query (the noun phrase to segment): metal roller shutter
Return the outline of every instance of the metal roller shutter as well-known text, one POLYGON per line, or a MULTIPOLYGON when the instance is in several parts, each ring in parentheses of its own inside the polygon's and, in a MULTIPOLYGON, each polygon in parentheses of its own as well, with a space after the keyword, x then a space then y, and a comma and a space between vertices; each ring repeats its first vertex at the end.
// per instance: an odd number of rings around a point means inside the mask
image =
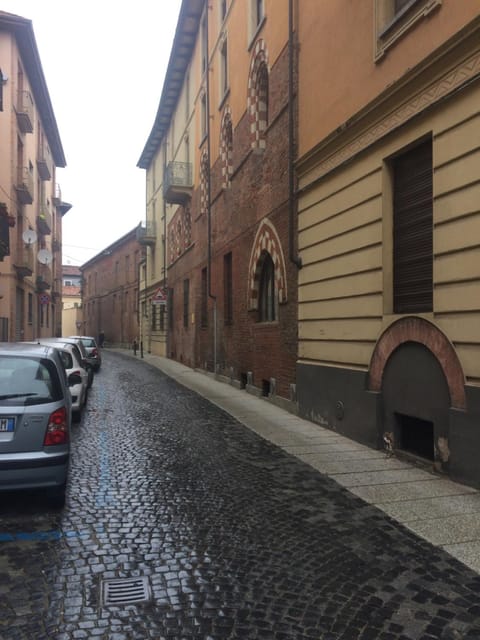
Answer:
POLYGON ((433 185, 432 162, 432 144, 430 140, 396 159, 394 163, 394 253, 393 257, 394 267, 394 313, 414 313, 431 311, 433 307, 433 185))

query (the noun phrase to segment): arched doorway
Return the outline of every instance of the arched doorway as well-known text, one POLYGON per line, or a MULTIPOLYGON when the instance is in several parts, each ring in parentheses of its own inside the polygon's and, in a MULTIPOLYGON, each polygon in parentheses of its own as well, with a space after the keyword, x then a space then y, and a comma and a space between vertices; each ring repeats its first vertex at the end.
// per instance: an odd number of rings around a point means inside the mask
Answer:
POLYGON ((382 381, 383 415, 383 444, 399 453, 433 462, 438 469, 444 468, 449 459, 448 442, 449 411, 451 400, 447 382, 439 362, 430 350, 423 345, 413 342, 407 342, 402 344, 392 353, 385 366, 382 381))

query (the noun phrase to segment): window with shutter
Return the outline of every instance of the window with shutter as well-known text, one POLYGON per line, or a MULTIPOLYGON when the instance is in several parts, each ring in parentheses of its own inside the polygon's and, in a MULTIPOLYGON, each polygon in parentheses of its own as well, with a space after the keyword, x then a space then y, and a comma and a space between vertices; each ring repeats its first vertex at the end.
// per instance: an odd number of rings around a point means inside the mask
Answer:
POLYGON ((433 189, 432 144, 430 139, 394 160, 393 169, 394 186, 393 221, 394 236, 393 241, 393 279, 394 313, 416 313, 433 311, 433 189))

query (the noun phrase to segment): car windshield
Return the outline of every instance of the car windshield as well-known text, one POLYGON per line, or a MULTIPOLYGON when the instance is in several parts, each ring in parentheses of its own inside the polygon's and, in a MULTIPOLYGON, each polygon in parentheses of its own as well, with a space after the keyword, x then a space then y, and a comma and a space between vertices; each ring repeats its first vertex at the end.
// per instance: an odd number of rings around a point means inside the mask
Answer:
POLYGON ((61 399, 62 392, 54 364, 46 359, 30 357, 9 356, 1 355, 0 360, 0 406, 28 405, 43 404, 61 399))

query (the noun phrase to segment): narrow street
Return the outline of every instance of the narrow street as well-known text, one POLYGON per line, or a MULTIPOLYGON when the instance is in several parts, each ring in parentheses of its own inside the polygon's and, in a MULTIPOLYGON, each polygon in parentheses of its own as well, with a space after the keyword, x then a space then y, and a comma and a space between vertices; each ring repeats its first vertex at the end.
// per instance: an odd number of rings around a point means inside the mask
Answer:
POLYGON ((164 639, 353 640, 476 640, 480 638, 480 577, 442 551, 436 549, 311 467, 267 442, 216 407, 145 362, 104 350, 102 370, 97 374, 82 421, 73 427, 73 452, 67 505, 63 511, 54 513, 38 495, 2 495, 0 510, 0 640, 159 640, 164 639))

